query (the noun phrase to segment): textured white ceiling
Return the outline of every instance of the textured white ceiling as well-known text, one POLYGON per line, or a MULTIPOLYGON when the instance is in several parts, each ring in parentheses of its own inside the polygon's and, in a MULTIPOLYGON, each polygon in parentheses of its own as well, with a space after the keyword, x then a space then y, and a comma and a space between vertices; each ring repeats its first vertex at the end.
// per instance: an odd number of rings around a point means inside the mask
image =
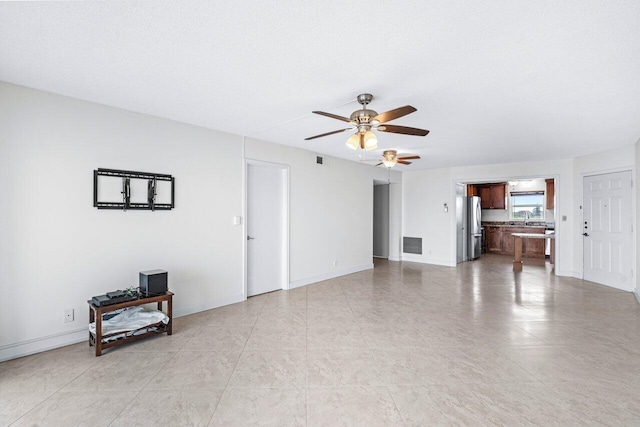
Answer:
POLYGON ((419 110, 392 123, 429 129, 427 138, 380 133, 378 155, 386 148, 424 157, 403 170, 450 166, 572 157, 635 143, 640 137, 640 1, 569 0, 537 1, 377 1, 258 1, 237 0, 231 1, 0 3, 0 80, 121 108, 316 151, 324 154, 356 160, 364 153, 346 148, 347 133, 305 142, 304 137, 343 128, 343 122, 311 114, 316 109, 347 116, 359 107, 354 97, 365 91, 375 96, 370 108, 380 112, 409 104, 419 110))

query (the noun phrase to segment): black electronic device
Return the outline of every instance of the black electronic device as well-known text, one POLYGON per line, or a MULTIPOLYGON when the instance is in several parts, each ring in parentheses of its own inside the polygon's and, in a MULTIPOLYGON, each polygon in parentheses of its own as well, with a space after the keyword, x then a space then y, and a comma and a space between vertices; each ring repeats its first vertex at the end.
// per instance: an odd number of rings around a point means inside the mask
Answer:
POLYGON ((149 296, 165 294, 168 290, 168 273, 164 270, 151 270, 147 271, 139 272, 139 285, 141 294, 149 296))
MULTIPOLYGON (((98 306, 104 306, 116 304, 124 302, 133 301, 139 298, 135 295, 128 295, 124 292, 123 295, 116 297, 109 297, 108 295, 115 292, 111 292, 104 295, 94 296, 91 301, 93 305, 98 306)), ((121 291, 114 291, 117 292, 123 292, 121 291)))
POLYGON ((107 292, 106 295, 107 297, 112 298, 116 298, 121 297, 127 295, 127 294, 125 291, 121 290, 117 290, 115 291, 107 292))

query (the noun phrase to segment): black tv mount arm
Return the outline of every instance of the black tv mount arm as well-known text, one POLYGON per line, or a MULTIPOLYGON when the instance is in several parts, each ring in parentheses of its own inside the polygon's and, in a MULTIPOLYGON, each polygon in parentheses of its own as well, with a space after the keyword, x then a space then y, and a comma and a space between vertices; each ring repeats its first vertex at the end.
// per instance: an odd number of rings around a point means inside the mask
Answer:
POLYGON ((147 197, 149 206, 152 211, 155 210, 155 198, 157 194, 156 191, 157 178, 155 176, 153 179, 149 179, 148 181, 147 192, 147 197))
POLYGON ((144 172, 130 171, 98 168, 100 169, 94 170, 94 177, 93 206, 99 209, 136 210, 169 210, 175 208, 175 178, 170 175, 144 172), (104 202, 98 201, 98 176, 121 177, 123 181, 121 194, 123 198, 123 202, 104 202), (147 180, 147 203, 130 203, 131 194, 130 179, 143 179, 147 180), (158 180, 171 182, 171 203, 156 203, 156 188, 158 180))

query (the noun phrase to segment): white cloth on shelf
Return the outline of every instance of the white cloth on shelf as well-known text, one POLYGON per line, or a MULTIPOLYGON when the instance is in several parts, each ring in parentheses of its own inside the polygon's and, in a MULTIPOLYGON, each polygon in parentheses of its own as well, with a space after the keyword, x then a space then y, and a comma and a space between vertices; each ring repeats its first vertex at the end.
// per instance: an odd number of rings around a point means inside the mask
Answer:
MULTIPOLYGON (((146 311, 143 307, 131 307, 123 311, 110 319, 102 321, 102 334, 105 335, 120 332, 126 332, 133 331, 161 322, 165 324, 169 323, 169 317, 161 311, 155 310, 146 311)), ((96 334, 96 328, 95 322, 89 324, 89 329, 91 333, 96 334)))

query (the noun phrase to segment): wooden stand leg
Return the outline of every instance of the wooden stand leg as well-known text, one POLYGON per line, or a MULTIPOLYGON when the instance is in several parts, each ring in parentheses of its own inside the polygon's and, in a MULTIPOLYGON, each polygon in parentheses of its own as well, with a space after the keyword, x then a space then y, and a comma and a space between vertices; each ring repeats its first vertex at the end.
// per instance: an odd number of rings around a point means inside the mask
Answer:
POLYGON ((173 322, 172 307, 172 296, 171 294, 168 298, 167 303, 167 315, 169 318, 169 322, 167 326, 167 335, 172 335, 172 326, 173 322))
POLYGON ((522 238, 518 236, 514 236, 514 241, 515 257, 513 263, 513 271, 515 272, 522 271, 523 266, 522 259, 522 238))
MULTIPOLYGON (((94 310, 90 307, 89 308, 89 323, 90 323, 94 322, 95 318, 95 314, 94 310)), ((89 332, 89 346, 92 346, 91 332, 89 332)))
POLYGON ((96 356, 100 356, 102 351, 102 314, 100 313, 99 312, 95 319, 96 326, 95 343, 95 354, 96 356))

